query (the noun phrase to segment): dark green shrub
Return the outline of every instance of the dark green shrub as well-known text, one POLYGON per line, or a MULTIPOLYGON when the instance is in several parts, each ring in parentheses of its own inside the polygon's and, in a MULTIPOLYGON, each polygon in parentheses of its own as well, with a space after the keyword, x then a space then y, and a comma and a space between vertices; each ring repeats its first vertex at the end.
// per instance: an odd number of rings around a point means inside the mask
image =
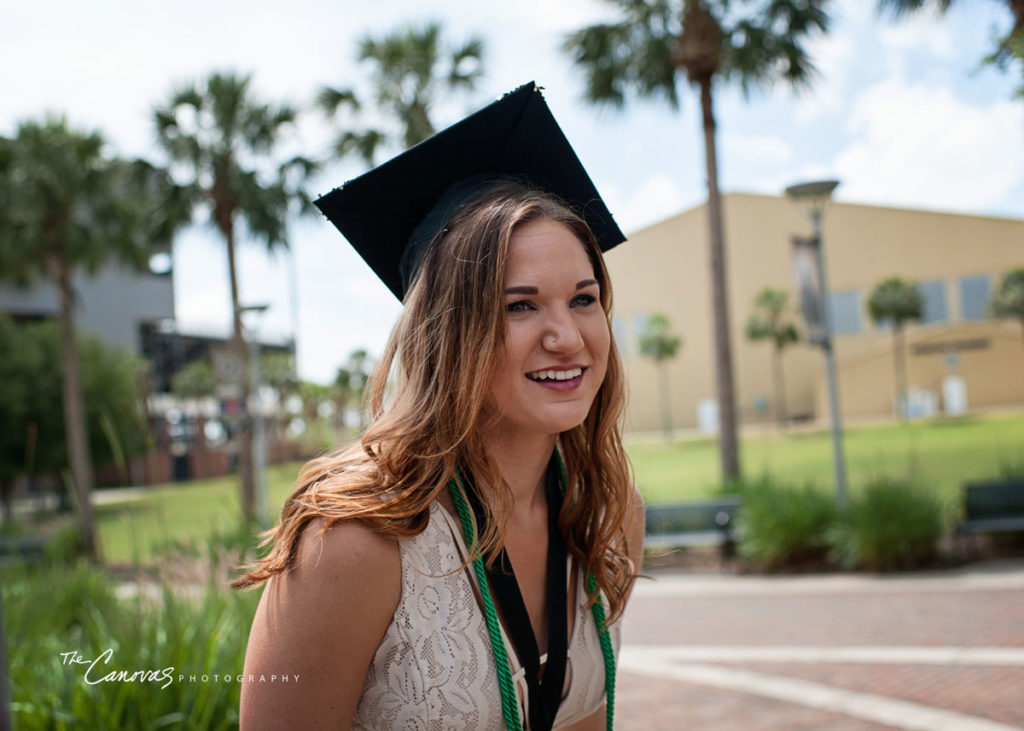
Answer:
POLYGON ((1024 479, 1024 455, 1013 458, 1002 459, 999 466, 998 476, 1003 479, 1024 479))
POLYGON ((741 537, 739 547, 740 555, 770 569, 820 563, 826 559, 828 546, 826 535, 837 517, 833 497, 828 493, 812 485, 795 488, 779 484, 766 474, 754 482, 743 485, 739 490, 744 502, 738 520, 738 530, 741 537))
POLYGON ((907 479, 879 478, 869 483, 862 492, 853 497, 847 510, 828 537, 842 566, 851 568, 855 567, 882 570, 906 569, 922 565, 933 559, 936 554, 938 541, 944 530, 944 510, 940 500, 920 486, 907 479))

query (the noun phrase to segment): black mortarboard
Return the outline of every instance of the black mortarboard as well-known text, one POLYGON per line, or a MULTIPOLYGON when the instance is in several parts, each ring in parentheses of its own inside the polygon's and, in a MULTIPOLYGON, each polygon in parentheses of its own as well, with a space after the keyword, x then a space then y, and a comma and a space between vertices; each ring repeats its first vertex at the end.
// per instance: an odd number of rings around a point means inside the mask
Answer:
POLYGON ((478 197, 500 180, 515 179, 558 196, 587 221, 603 252, 626 240, 558 125, 538 88, 532 81, 405 152, 314 201, 319 209, 329 218, 386 285, 401 300, 425 248, 462 205, 478 197))

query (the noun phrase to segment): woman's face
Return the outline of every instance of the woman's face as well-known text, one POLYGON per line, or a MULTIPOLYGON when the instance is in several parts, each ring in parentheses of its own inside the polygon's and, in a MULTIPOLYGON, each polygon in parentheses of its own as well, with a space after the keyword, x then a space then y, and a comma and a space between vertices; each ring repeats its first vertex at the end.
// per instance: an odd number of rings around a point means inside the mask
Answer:
POLYGON ((610 340, 607 318, 600 302, 600 288, 584 246, 566 226, 544 217, 520 226, 510 238, 505 284, 505 337, 490 387, 490 397, 500 416, 499 427, 505 432, 557 434, 583 423, 605 376, 610 340))

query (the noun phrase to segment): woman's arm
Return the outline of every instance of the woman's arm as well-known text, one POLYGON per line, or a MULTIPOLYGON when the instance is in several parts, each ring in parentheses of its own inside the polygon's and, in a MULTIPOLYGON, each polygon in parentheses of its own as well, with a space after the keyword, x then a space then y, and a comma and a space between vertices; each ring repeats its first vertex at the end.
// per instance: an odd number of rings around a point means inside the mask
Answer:
POLYGON ((401 593, 401 568, 397 541, 380 535, 356 521, 345 521, 320 534, 321 522, 313 521, 302 531, 295 568, 272 578, 264 591, 252 625, 246 654, 241 694, 240 723, 242 730, 311 728, 348 729, 360 697, 369 664, 395 612, 401 593))

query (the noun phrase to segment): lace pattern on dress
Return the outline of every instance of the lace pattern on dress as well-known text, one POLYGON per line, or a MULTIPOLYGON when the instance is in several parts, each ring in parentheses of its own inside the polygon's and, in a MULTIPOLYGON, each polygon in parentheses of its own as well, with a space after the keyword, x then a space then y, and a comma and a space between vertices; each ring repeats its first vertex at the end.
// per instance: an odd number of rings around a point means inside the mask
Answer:
MULTIPOLYGON (((490 640, 469 571, 459 570, 467 551, 457 523, 438 503, 432 504, 427 528, 415 537, 399 541, 402 570, 401 597, 393 619, 375 653, 353 721, 353 728, 377 731, 442 731, 468 729, 501 731, 504 727, 498 682, 490 640)), ((604 699, 604 664, 593 616, 586 608, 586 597, 581 578, 577 578, 576 622, 570 640, 567 673, 569 689, 556 717, 556 727, 572 723, 594 712, 604 699)), ((526 727, 525 676, 507 635, 503 634, 520 703, 520 717, 526 727)), ((619 651, 619 623, 611 626, 614 648, 619 651)))

